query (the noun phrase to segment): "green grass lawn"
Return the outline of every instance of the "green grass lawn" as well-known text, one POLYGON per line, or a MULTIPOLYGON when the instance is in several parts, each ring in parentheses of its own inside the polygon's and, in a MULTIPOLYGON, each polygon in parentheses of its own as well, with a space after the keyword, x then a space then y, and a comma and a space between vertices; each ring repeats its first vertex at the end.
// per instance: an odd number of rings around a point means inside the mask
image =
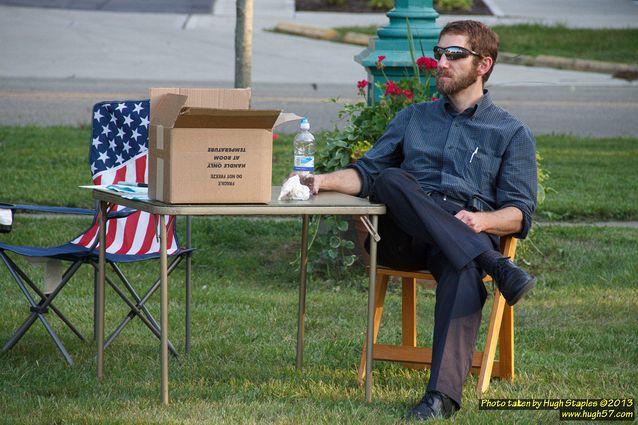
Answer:
MULTIPOLYGON (((50 319, 77 363, 69 368, 38 323, 10 353, 0 353, 0 403, 3 407, 3 423, 28 424, 51 423, 193 423, 353 423, 393 423, 421 396, 428 372, 402 369, 399 365, 377 362, 375 370, 374 404, 363 403, 363 389, 356 383, 356 369, 365 332, 366 292, 358 283, 364 280, 365 271, 357 268, 339 288, 311 277, 307 307, 305 367, 300 373, 294 369, 297 299, 297 271, 289 265, 298 249, 299 221, 253 220, 245 218, 195 219, 195 238, 192 353, 170 363, 170 406, 165 408, 159 402, 159 361, 157 341, 135 321, 106 352, 105 379, 100 383, 95 379, 94 343, 81 343, 56 320, 50 319)), ((536 242, 543 253, 531 253, 530 268, 540 279, 537 288, 516 309, 516 379, 513 383, 494 380, 485 398, 578 398, 637 397, 638 368, 638 284, 637 280, 638 230, 544 227, 537 229, 536 242)), ((470 377, 464 391, 464 408, 457 416, 456 423, 558 423, 558 412, 479 411, 475 377, 470 377)), ((58 304, 87 336, 91 336, 92 275, 87 268, 67 287, 58 304)), ((5 341, 28 313, 21 295, 4 268, 0 272, 3 296, 0 300, 0 340, 5 341)), ((183 340, 183 289, 180 272, 170 280, 170 338, 179 346, 183 340)), ((388 295, 380 338, 389 343, 400 339, 400 295, 395 286, 388 295)), ((431 338, 434 292, 419 289, 419 342, 426 345, 431 338)), ((48 230, 41 243, 53 242, 85 224, 85 219, 48 220, 48 230)), ((4 240, 41 233, 42 219, 24 218, 4 240)), ((110 289, 107 293, 107 331, 127 312, 110 289)), ((149 280, 157 265, 145 264, 127 268, 138 278, 149 280)))
MULTIPOLYGON (((538 136, 538 150, 543 155, 542 166, 550 172, 549 186, 558 192, 549 194, 538 216, 542 218, 580 220, 638 220, 638 166, 638 138, 586 138, 557 135, 538 136)), ((90 191, 77 187, 90 182, 87 155, 89 130, 84 128, 59 127, 49 128, 25 127, 0 127, 0 183, 0 202, 55 204, 71 206, 89 207, 93 205, 90 191)), ((291 168, 292 158, 292 135, 283 135, 274 142, 273 169, 273 184, 280 186, 291 168)), ((326 133, 316 134, 320 149, 325 140, 326 133)))
MULTIPOLYGON (((80 342, 51 315, 49 319, 74 358, 75 366, 68 367, 39 322, 12 351, 0 354, 0 423, 17 424, 66 423, 163 424, 256 423, 393 424, 421 397, 428 374, 381 361, 376 364, 372 405, 363 402, 364 389, 357 384, 356 371, 365 332, 367 299, 365 270, 358 265, 339 283, 311 274, 307 299, 305 369, 294 370, 295 355, 298 273, 294 264, 299 248, 300 220, 228 217, 194 219, 193 345, 191 354, 170 361, 170 406, 160 405, 158 341, 135 320, 105 353, 105 379, 99 383, 95 376, 95 348, 90 339, 92 331, 92 271, 86 266, 65 289, 57 304, 90 340, 80 342)), ((528 269, 540 278, 536 289, 516 307, 516 379, 512 382, 493 381, 486 398, 585 398, 638 397, 638 228, 536 226, 533 248, 524 254, 528 269)), ((545 135, 537 140, 544 166, 552 173, 549 185, 556 189, 542 209, 558 219, 636 219, 636 139, 594 139, 545 135)), ((89 138, 88 129, 0 127, 0 201, 51 203, 92 206, 90 191, 74 188, 89 181, 86 155, 89 138)), ((67 240, 88 226, 87 218, 48 219, 21 214, 17 219, 12 233, 0 235, 0 241, 48 246, 67 240)), ((463 397, 464 407, 454 421, 463 424, 559 423, 557 411, 479 411, 475 377, 468 378, 463 397)), ((28 314, 27 303, 5 268, 0 266, 0 311, 0 341, 5 342, 28 314)), ((170 339, 183 351, 183 273, 178 271, 170 280, 170 339)), ((395 285, 387 296, 380 342, 397 342, 400 337, 400 293, 395 285)), ((419 288, 418 331, 420 344, 430 345, 435 293, 419 288)), ((273 183, 279 184, 290 168, 291 135, 275 141, 273 183)), ((107 289, 107 333, 127 311, 124 305, 107 289)), ((158 267, 154 262, 127 266, 126 272, 137 280, 151 280, 158 267)), ((150 307, 157 317, 158 301, 154 298, 150 307)))
POLYGON ((540 164, 551 173, 548 185, 557 191, 548 195, 545 202, 540 209, 540 216, 544 218, 571 220, 638 220, 638 140, 634 138, 584 138, 572 136, 546 135, 537 137, 537 148, 543 158, 540 164))
MULTIPOLYGON (((558 25, 550 26, 535 24, 521 24, 517 25, 499 25, 491 28, 499 35, 500 43, 499 51, 504 52, 534 56, 541 55, 548 55, 578 59, 584 59, 633 64, 638 64, 638 29, 573 29, 558 25)), ((348 32, 356 32, 376 36, 377 26, 365 26, 363 27, 344 27, 334 28, 342 36, 348 32)), ((431 52, 425 52, 426 56, 431 56, 431 52)))

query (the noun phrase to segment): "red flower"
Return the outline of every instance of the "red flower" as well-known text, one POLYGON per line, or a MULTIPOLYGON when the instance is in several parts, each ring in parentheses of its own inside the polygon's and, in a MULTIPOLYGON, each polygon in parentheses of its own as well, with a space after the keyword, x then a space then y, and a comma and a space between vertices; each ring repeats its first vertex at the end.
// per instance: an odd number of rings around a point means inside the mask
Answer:
POLYGON ((408 100, 412 100, 413 98, 413 93, 409 90, 405 90, 404 89, 403 94, 408 100))
POLYGON ((431 101, 435 101, 438 100, 438 97, 434 96, 432 96, 431 101))
POLYGON ((437 68, 438 66, 438 62, 434 59, 423 56, 419 58, 416 61, 417 66, 422 70, 433 70, 437 68))
POLYGON ((360 90, 364 89, 368 84, 368 81, 366 80, 361 80, 357 82, 357 88, 360 90))
POLYGON ((278 134, 273 132, 272 139, 273 141, 278 139, 279 137, 279 135, 278 134))
POLYGON ((402 91, 400 87, 393 81, 388 81, 386 84, 385 96, 392 95, 401 95, 402 91))
POLYGON ((378 58, 377 62, 375 64, 377 68, 381 70, 384 69, 384 64, 381 62, 387 57, 383 55, 379 55, 378 58))

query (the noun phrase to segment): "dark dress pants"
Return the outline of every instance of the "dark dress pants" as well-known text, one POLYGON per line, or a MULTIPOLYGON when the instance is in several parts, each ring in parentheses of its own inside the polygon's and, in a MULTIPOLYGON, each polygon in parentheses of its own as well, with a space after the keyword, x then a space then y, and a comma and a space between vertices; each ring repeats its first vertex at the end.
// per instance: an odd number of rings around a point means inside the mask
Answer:
POLYGON ((371 199, 387 205, 387 215, 381 217, 379 223, 380 242, 378 250, 378 264, 406 270, 429 269, 437 280, 431 375, 426 389, 443 392, 460 406, 463 385, 471 367, 471 361, 481 321, 481 311, 487 296, 487 292, 481 279, 484 274, 474 260, 479 254, 498 247, 498 238, 484 233, 477 234, 453 215, 462 208, 440 196, 430 196, 423 191, 417 181, 409 173, 397 168, 391 168, 383 171, 376 179, 372 189, 371 199))

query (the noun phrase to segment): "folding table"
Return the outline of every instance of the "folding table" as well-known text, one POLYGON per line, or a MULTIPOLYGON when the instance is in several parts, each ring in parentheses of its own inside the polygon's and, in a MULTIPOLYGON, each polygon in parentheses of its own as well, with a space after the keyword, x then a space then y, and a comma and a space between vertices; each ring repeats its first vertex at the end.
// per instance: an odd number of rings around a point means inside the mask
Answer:
MULTIPOLYGON (((93 190, 93 197, 99 201, 100 215, 100 227, 99 234, 100 242, 97 296, 97 379, 103 379, 104 349, 104 326, 105 238, 105 220, 108 203, 113 203, 145 211, 155 216, 160 235, 160 297, 161 399, 164 404, 168 404, 168 289, 166 242, 166 231, 165 220, 167 215, 198 216, 230 216, 249 215, 272 216, 302 216, 301 254, 301 264, 299 293, 296 367, 301 368, 303 363, 305 299, 306 295, 306 271, 308 244, 308 227, 310 215, 361 215, 371 235, 370 242, 370 257, 366 344, 366 364, 365 397, 366 401, 371 401, 372 378, 372 361, 374 302, 376 270, 377 244, 379 237, 376 231, 378 223, 378 216, 386 213, 385 206, 365 199, 334 192, 324 192, 306 201, 277 201, 280 187, 273 187, 271 201, 266 204, 166 204, 158 201, 127 199, 124 194, 102 190, 93 190), (371 223, 366 217, 371 216, 371 223)), ((187 276, 190 276, 190 262, 187 262, 187 276)), ((185 337, 189 338, 188 329, 185 337)), ((186 285, 190 285, 189 278, 186 285)), ((190 294, 189 287, 186 294, 190 294)))

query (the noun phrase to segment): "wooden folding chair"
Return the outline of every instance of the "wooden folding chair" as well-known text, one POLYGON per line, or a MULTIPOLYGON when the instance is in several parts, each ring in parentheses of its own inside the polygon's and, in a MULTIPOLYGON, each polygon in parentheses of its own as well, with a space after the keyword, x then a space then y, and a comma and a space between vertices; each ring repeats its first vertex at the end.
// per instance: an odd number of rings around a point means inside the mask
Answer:
MULTIPOLYGON (((403 362, 404 367, 415 368, 428 368, 432 362, 432 348, 416 347, 416 287, 418 278, 432 283, 431 287, 436 287, 436 281, 429 271, 408 272, 379 266, 376 271, 373 360, 403 362), (402 345, 376 344, 389 279, 392 275, 402 278, 402 345)), ((484 351, 474 353, 472 360, 471 373, 479 375, 477 387, 479 394, 487 391, 492 376, 513 381, 514 377, 514 314, 513 307, 506 304, 505 299, 496 287, 488 326, 484 351), (497 343, 499 347, 499 359, 495 359, 497 343)), ((517 240, 510 236, 501 238, 501 254, 514 259, 517 240)), ((365 355, 366 347, 364 342, 358 373, 359 383, 364 384, 366 360, 365 355)), ((493 280, 489 275, 482 280, 487 283, 493 280)))

